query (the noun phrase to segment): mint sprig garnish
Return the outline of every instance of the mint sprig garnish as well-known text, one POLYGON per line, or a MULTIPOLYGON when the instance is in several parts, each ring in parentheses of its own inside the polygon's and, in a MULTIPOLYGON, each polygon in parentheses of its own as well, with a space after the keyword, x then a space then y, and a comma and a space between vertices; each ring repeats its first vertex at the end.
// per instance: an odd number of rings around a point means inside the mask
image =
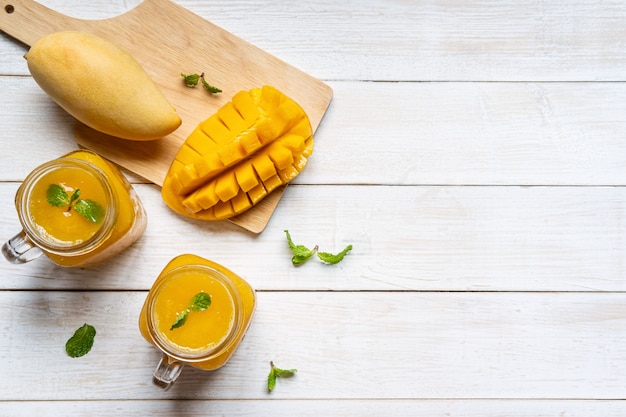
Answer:
POLYGON ((190 305, 180 313, 177 316, 173 324, 171 325, 170 330, 173 330, 182 326, 186 323, 187 318, 188 314, 192 311, 198 311, 198 312, 206 310, 210 306, 211 302, 211 295, 204 292, 200 292, 195 295, 192 300, 190 305))
POLYGON ((67 341, 65 346, 66 352, 69 356, 74 358, 86 355, 91 349, 93 347, 96 331, 94 327, 85 323, 84 325, 77 329, 71 338, 67 341))
POLYGON ((349 245, 340 252, 336 254, 334 254, 327 252, 320 252, 317 244, 312 250, 302 245, 296 245, 293 241, 288 230, 283 230, 286 234, 288 245, 293 254, 292 261, 293 265, 297 266, 302 264, 317 253, 318 258, 325 263, 330 264, 336 264, 343 260, 346 255, 352 250, 352 245, 349 245))
POLYGON ((279 368, 274 365, 273 361, 270 361, 271 370, 268 376, 268 383, 267 381, 268 391, 272 391, 275 387, 277 378, 285 378, 292 377, 297 371, 297 369, 283 369, 279 368))
POLYGON ((105 210, 100 204, 92 200, 86 199, 80 199, 81 193, 80 189, 76 189, 70 196, 59 184, 50 184, 47 190, 46 195, 47 200, 50 205, 56 207, 67 207, 67 211, 71 211, 73 209, 89 221, 95 223, 99 223, 105 217, 105 210))
POLYGON ((193 87, 197 86, 200 81, 202 86, 211 93, 215 94, 223 91, 216 86, 211 85, 205 80, 204 73, 198 74, 187 74, 181 73, 181 77, 182 76, 187 87, 193 87))

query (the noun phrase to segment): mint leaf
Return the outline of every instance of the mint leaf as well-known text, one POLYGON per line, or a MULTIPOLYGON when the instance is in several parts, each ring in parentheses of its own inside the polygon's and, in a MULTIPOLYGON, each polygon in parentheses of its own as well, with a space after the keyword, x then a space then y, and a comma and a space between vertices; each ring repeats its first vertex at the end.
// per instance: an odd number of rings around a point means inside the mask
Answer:
POLYGON ((350 250, 352 250, 352 245, 348 245, 345 249, 337 254, 333 254, 326 252, 318 252, 317 254, 320 260, 327 263, 331 264, 335 264, 341 261, 350 250))
POLYGON ((300 256, 296 255, 292 257, 292 264, 297 266, 302 264, 306 262, 310 257, 312 254, 311 252, 311 255, 307 256, 300 256))
POLYGON ((65 344, 66 352, 69 356, 74 358, 86 355, 91 349, 93 345, 96 332, 94 327, 85 323, 84 325, 77 329, 71 338, 65 344))
POLYGON ((295 245, 288 230, 283 230, 286 234, 287 239, 288 243, 289 246, 294 255, 299 256, 310 256, 312 251, 312 250, 309 249, 302 245, 295 245))
POLYGON ((98 203, 92 200, 84 200, 80 199, 81 193, 80 189, 76 189, 70 197, 64 189, 59 184, 50 184, 46 192, 46 198, 49 204, 56 207, 62 207, 67 206, 67 212, 74 208, 76 212, 80 214, 88 220, 94 223, 99 223, 105 217, 105 209, 98 203))
POLYGON ((290 377, 294 375, 297 370, 298 369, 282 369, 274 367, 276 377, 290 377))
POLYGON ((92 200, 78 200, 74 206, 74 210, 80 214, 88 220, 93 223, 99 223, 103 219, 105 215, 105 211, 100 204, 92 200))
POLYGON ((276 384, 276 378, 277 380, 275 368, 276 367, 272 366, 270 372, 268 376, 268 390, 271 392, 274 388, 276 384))
POLYGON ((289 247, 293 254, 292 261, 293 265, 300 265, 307 261, 317 250, 317 246, 313 249, 309 249, 302 245, 295 245, 287 229, 283 231, 287 234, 286 235, 289 247))
POLYGON ((222 91, 222 90, 216 87, 211 85, 207 82, 205 80, 203 76, 201 79, 203 87, 207 90, 212 93, 221 93, 222 91))
POLYGON ((319 252, 319 248, 317 244, 312 250, 302 245, 295 245, 287 229, 285 231, 289 247, 293 254, 292 261, 293 265, 300 265, 307 261, 314 253, 317 253, 319 259, 328 264, 336 264, 342 260, 348 252, 352 250, 352 245, 348 245, 345 249, 337 254, 333 254, 328 252, 319 252))
POLYGON ((275 388, 277 378, 285 378, 292 377, 298 369, 283 369, 276 367, 272 361, 270 361, 271 370, 268 376, 268 389, 270 392, 275 388))
POLYGON ((185 324, 189 311, 190 310, 186 309, 184 311, 179 314, 170 328, 170 330, 173 330, 182 326, 185 324))
POLYGON ((206 310, 210 306, 211 302, 211 296, 204 292, 200 292, 195 295, 192 299, 191 304, 183 312, 179 313, 174 322, 170 328, 171 331, 182 326, 185 324, 188 315, 192 310, 200 312, 206 310))
POLYGON ((209 307, 211 303, 211 296, 208 294, 203 292, 199 292, 201 293, 196 294, 193 299, 190 308, 195 311, 202 311, 209 307))
POLYGON ((211 93, 220 93, 223 91, 217 87, 211 85, 206 81, 204 77, 204 73, 198 74, 192 74, 186 75, 188 74, 181 73, 181 75, 184 79, 185 85, 188 87, 193 87, 197 86, 200 81, 203 87, 211 93))
POLYGON ((60 185, 56 184, 50 184, 47 190, 46 194, 46 198, 49 204, 56 207, 61 207, 69 205, 69 199, 68 195, 60 185))
POLYGON ((194 87, 197 85, 201 75, 197 74, 193 74, 187 75, 183 73, 181 73, 181 75, 184 79, 186 86, 190 87, 194 87))
POLYGON ((314 250, 311 250, 305 254, 301 254, 295 255, 292 257, 292 261, 293 265, 300 265, 304 263, 312 256, 316 249, 315 247, 314 250))

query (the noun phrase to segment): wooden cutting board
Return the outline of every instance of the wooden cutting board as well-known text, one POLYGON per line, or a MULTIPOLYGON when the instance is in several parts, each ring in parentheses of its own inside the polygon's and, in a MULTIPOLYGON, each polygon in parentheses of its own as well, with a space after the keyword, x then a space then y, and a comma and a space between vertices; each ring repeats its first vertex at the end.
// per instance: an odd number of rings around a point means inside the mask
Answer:
MULTIPOLYGON (((111 137, 97 132, 78 122, 75 129, 75 139, 80 146, 93 150, 106 158, 160 186, 179 148, 198 123, 212 115, 237 92, 265 85, 273 85, 299 103, 309 116, 315 132, 332 99, 332 90, 328 85, 217 26, 169 0, 145 0, 135 8, 120 16, 101 20, 85 20, 73 18, 59 13, 31 0, 2 0, 4 10, 0 10, 0 30, 29 46, 44 35, 60 30, 77 30, 92 33, 110 40, 128 51, 139 61, 177 110, 182 119, 181 127, 163 139, 146 142, 136 142, 111 137), (183 82, 181 73, 204 73, 208 83, 223 89, 222 93, 212 95, 202 88, 187 88, 183 82)), ((229 220, 252 232, 259 233, 265 228, 285 189, 284 185, 273 192, 252 209, 229 220)), ((241 17, 254 19, 253 14, 241 17)))

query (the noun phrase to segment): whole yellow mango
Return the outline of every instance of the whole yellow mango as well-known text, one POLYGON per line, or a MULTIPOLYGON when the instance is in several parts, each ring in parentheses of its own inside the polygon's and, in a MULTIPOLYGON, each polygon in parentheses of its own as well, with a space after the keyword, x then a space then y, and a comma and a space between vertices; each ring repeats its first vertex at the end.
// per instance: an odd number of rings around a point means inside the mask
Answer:
POLYGON ((75 31, 61 31, 47 35, 35 42, 25 56, 29 70, 37 84, 60 106, 81 122, 94 129, 106 134, 125 139, 140 141, 158 139, 176 130, 182 122, 176 111, 140 64, 130 54, 111 42, 93 34, 75 31))

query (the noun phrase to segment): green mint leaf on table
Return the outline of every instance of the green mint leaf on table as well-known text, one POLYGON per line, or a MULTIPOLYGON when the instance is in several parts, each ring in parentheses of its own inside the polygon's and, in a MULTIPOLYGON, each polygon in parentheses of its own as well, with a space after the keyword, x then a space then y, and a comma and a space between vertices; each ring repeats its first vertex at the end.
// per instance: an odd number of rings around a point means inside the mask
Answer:
POLYGON ((210 306, 211 302, 211 295, 204 292, 200 292, 195 295, 192 300, 191 304, 184 310, 178 314, 173 324, 171 325, 170 330, 173 330, 180 327, 184 325, 187 319, 188 314, 192 311, 198 311, 198 312, 206 310, 210 306))
POLYGON ((81 193, 80 189, 76 189, 70 197, 64 189, 59 184, 50 184, 47 190, 46 195, 47 200, 50 205, 56 207, 67 207, 68 213, 73 207, 76 212, 84 217, 89 221, 95 223, 99 223, 105 217, 105 209, 95 201, 87 199, 87 200, 80 199, 81 193))
POLYGON ((202 77, 202 84, 205 89, 212 93, 221 93, 222 91, 222 90, 216 87, 211 85, 202 77))
POLYGON ((51 184, 48 188, 46 193, 46 197, 48 202, 51 206, 60 207, 67 206, 70 202, 69 197, 62 187, 57 184, 51 184))
POLYGON ((198 74, 193 74, 187 75, 183 73, 181 73, 181 75, 184 79, 186 86, 191 87, 195 87, 198 83, 201 76, 198 74))
POLYGON ((105 215, 105 211, 102 206, 92 200, 78 200, 74 206, 74 210, 81 215, 91 222, 96 223, 101 222, 105 215))
POLYGON ((319 252, 317 244, 312 250, 302 245, 296 245, 293 241, 288 230, 283 230, 285 231, 289 247, 293 254, 292 261, 293 265, 297 266, 302 264, 308 260, 313 254, 317 253, 319 259, 328 264, 335 264, 344 259, 348 252, 352 250, 352 245, 348 245, 345 249, 337 254, 333 254, 328 252, 319 252))
POLYGON ((94 327, 85 323, 84 325, 77 329, 71 338, 66 343, 65 348, 68 355, 74 358, 80 357, 86 355, 91 349, 93 345, 96 332, 94 327))
POLYGON ((277 378, 285 378, 292 377, 298 369, 283 369, 276 367, 272 361, 270 363, 271 368, 270 372, 268 376, 268 390, 271 391, 275 388, 277 378))
POLYGON ((210 84, 206 81, 204 77, 204 73, 198 74, 192 74, 186 75, 188 74, 181 73, 181 77, 182 76, 187 87, 196 87, 200 81, 205 89, 211 93, 221 93, 222 90, 210 84))
POLYGON ((293 265, 299 265, 303 264, 310 258, 313 253, 312 251, 311 254, 306 256, 299 255, 295 255, 292 257, 292 261, 293 265))
POLYGON ((313 255, 317 249, 317 246, 313 249, 309 249, 302 245, 295 245, 287 229, 285 231, 289 247, 293 254, 292 261, 293 265, 301 265, 313 255))
POLYGON ((274 388, 276 384, 276 378, 277 380, 276 372, 274 366, 272 366, 270 372, 268 376, 267 387, 268 385, 268 391, 270 391, 271 392, 274 388))
POLYGON ((317 254, 320 260, 327 263, 331 264, 335 264, 341 261, 350 250, 352 250, 352 245, 348 245, 345 249, 337 254, 333 254, 326 252, 318 252, 317 254))

